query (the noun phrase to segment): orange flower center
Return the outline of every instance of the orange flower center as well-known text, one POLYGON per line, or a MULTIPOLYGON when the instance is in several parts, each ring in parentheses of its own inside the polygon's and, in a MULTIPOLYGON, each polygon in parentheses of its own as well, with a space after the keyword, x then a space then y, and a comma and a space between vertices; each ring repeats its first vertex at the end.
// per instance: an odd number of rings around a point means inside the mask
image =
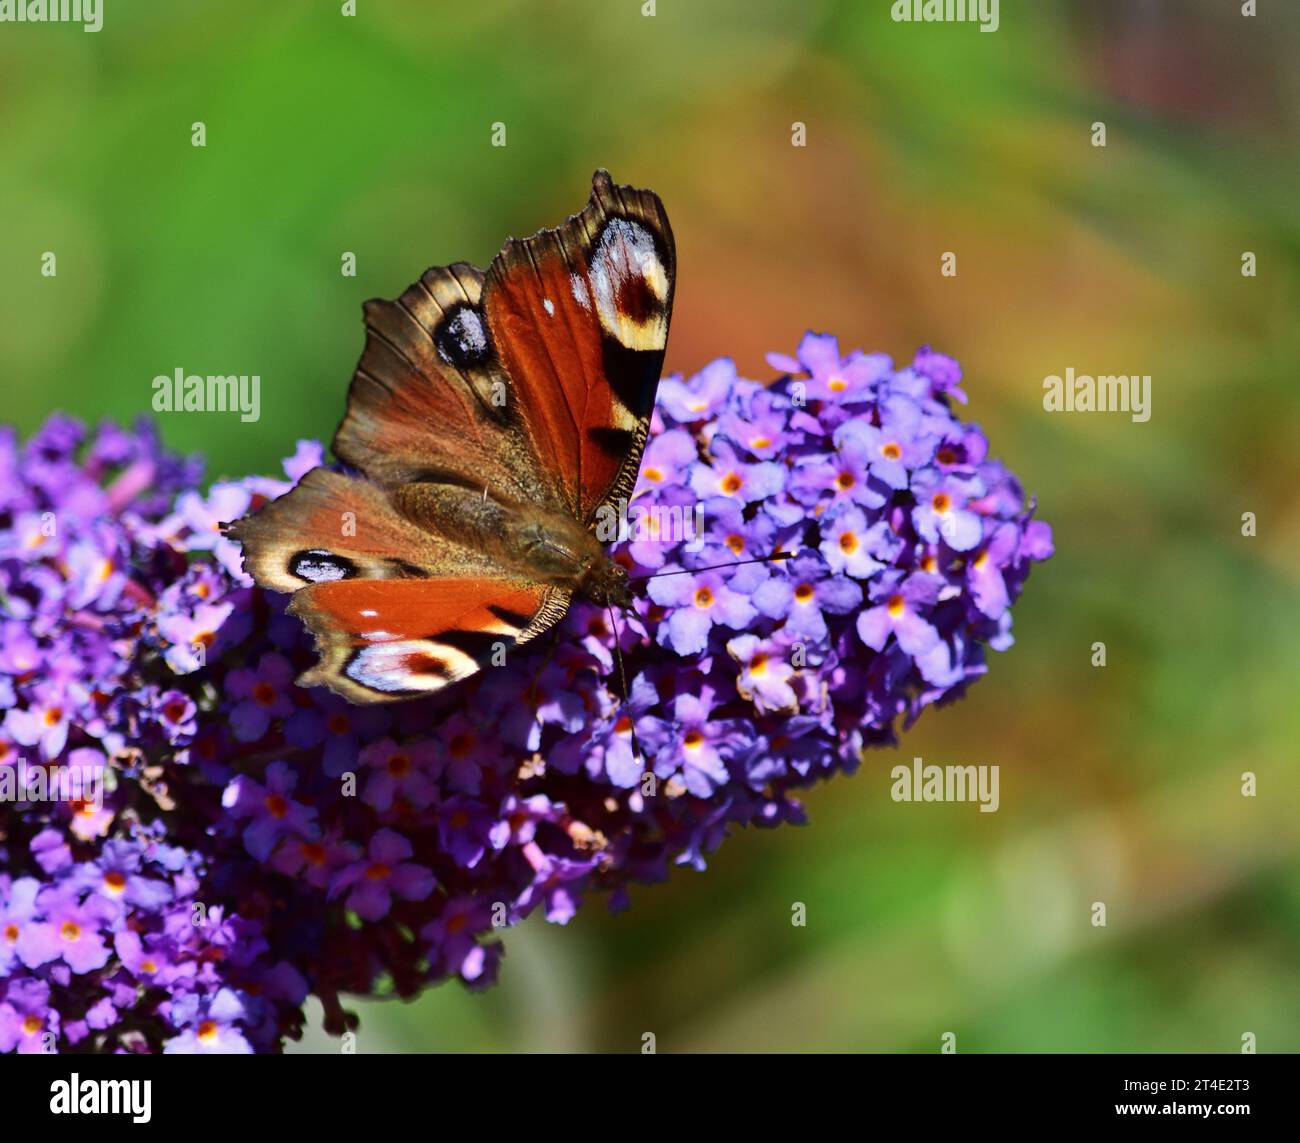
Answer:
POLYGON ((387 879, 391 873, 391 869, 388 865, 381 863, 373 863, 368 868, 365 873, 366 878, 372 881, 381 881, 387 879))
POLYGON ((71 943, 79 940, 82 932, 81 927, 73 921, 69 920, 64 922, 60 929, 60 934, 63 939, 71 943))
POLYGON ((797 601, 802 603, 806 603, 814 597, 814 587, 810 584, 805 583, 800 585, 795 589, 794 596, 797 601))
POLYGON ((765 674, 767 668, 768 656, 764 653, 756 653, 749 663, 749 672, 753 675, 760 675, 765 674))
POLYGON ((22 1027, 25 1034, 30 1036, 40 1032, 44 1026, 42 1020, 37 1016, 33 1014, 25 1017, 22 1027))
POLYGON ((833 392, 842 392, 848 388, 848 384, 846 380, 838 375, 833 375, 828 382, 828 388, 833 392))
POLYGON ((122 893, 126 886, 126 878, 122 873, 115 871, 111 871, 106 873, 103 880, 105 888, 113 895, 118 895, 122 893))
POLYGON ((140 963, 139 968, 141 973, 151 975, 157 972, 157 963, 151 959, 145 959, 140 963))
POLYGON ((982 570, 988 565, 989 557, 987 550, 979 553, 977 557, 973 560, 973 565, 976 570, 982 570))
POLYGON ((218 1033, 218 1025, 213 1021, 208 1020, 201 1023, 197 1030, 197 1036, 200 1041, 207 1043, 214 1041, 217 1037, 218 1033))
POLYGON ((655 483, 660 483, 665 479, 662 471, 655 467, 648 467, 643 472, 643 477, 648 481, 655 483))
POLYGON ((252 696, 255 701, 262 705, 267 706, 271 705, 276 700, 276 690, 270 683, 264 682, 260 682, 253 687, 252 696))
POLYGON ((855 534, 851 532, 844 532, 839 538, 839 546, 842 552, 846 554, 852 554, 858 549, 858 540, 855 534))
POLYGON ((752 439, 749 446, 754 450, 765 449, 771 447, 771 439, 766 436, 759 436, 752 439))
POLYGON ((306 842, 301 845, 301 852, 305 860, 310 864, 317 867, 322 866, 326 859, 326 848, 319 843, 306 842))
POLYGON ((951 499, 947 494, 940 492, 935 495, 932 500, 932 507, 935 512, 941 515, 947 513, 951 507, 951 499))
POLYGON ((289 807, 287 800, 280 794, 272 793, 267 796, 264 803, 267 810, 272 816, 278 820, 283 818, 287 815, 289 807))
POLYGON ((689 750, 697 750, 704 744, 704 738, 703 733, 696 729, 692 729, 684 736, 683 743, 684 747, 689 750))
POLYGON ((57 707, 51 707, 44 712, 43 719, 44 725, 48 727, 52 727, 58 724, 62 720, 63 712, 61 708, 57 707))
POLYGON ((901 457, 901 448, 897 443, 889 442, 884 445, 881 449, 881 453, 887 460, 896 461, 901 457))
POLYGON ((714 602, 714 596, 710 589, 706 587, 701 587, 696 592, 694 598, 695 605, 700 609, 708 609, 714 602))
POLYGON ((938 450, 936 457, 941 464, 950 465, 956 462, 956 453, 951 448, 945 447, 938 450))
POLYGON ((846 471, 838 474, 835 480, 835 487, 842 492, 854 487, 856 482, 854 476, 850 473, 846 471))
POLYGON ((19 935, 19 929, 17 925, 13 923, 8 923, 3 930, 3 937, 7 944, 12 945, 16 943, 19 935))
POLYGON ((733 495, 741 489, 743 483, 739 475, 735 473, 729 473, 721 481, 721 490, 724 494, 733 495))
POLYGON ((347 733, 350 729, 350 721, 346 714, 338 713, 334 713, 326 722, 326 728, 331 734, 340 735, 347 733))
POLYGON ((389 773, 399 777, 404 775, 410 771, 411 767, 411 760, 409 756, 403 753, 395 753, 388 758, 386 767, 389 773))
POLYGON ((894 617, 901 615, 905 609, 905 601, 901 595, 895 594, 889 600, 887 606, 888 613, 894 617))
POLYGON ((921 568, 924 572, 932 574, 937 570, 937 558, 933 555, 926 555, 921 562, 921 568))
POLYGON ((744 549, 744 538, 738 534, 730 534, 724 542, 727 548, 735 554, 740 554, 744 549))

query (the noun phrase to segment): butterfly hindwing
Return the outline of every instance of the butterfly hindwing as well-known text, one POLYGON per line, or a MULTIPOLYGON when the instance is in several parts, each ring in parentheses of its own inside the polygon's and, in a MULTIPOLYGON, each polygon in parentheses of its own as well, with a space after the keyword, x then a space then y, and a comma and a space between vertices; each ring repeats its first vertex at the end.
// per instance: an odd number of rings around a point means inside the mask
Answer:
POLYGON ((399 700, 431 694, 491 664, 502 665, 511 650, 552 626, 566 611, 570 593, 555 588, 477 577, 446 577, 437 579, 384 581, 353 579, 322 583, 296 592, 289 610, 302 619, 315 636, 321 662, 298 680, 304 685, 325 684, 350 700, 364 702, 399 700))

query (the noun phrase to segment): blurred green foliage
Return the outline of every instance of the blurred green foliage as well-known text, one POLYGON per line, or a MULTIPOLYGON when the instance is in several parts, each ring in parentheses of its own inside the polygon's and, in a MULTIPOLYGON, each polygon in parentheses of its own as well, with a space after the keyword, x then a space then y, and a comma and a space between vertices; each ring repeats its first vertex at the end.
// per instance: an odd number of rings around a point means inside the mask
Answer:
POLYGON ((565 931, 533 920, 510 936, 502 984, 484 996, 447 986, 412 1005, 365 1005, 361 1050, 637 1049, 650 1031, 661 1049, 934 1050, 950 1030, 963 1050, 1234 1051, 1254 1031, 1261 1051, 1300 1050, 1300 758, 1300 499, 1298 133, 1300 9, 1267 2, 1253 19, 1211 0, 1002 0, 1000 29, 891 23, 888 0, 660 0, 649 18, 638 0, 359 1, 354 19, 334 0, 117 0, 97 35, 66 26, 0 26, 0 369, 5 419, 27 432, 57 408, 92 419, 146 412, 157 373, 258 373, 263 417, 252 425, 218 413, 164 417, 168 443, 207 454, 213 476, 276 469, 297 438, 331 435, 361 342, 360 301, 398 293, 428 264, 489 259, 505 238, 555 223, 582 204, 595 166, 662 193, 677 231, 681 277, 668 365, 687 371, 729 353, 749 376, 767 377, 763 351, 791 349, 807 326, 904 358, 925 341, 962 359, 976 418, 1055 525, 1059 554, 1033 577, 1017 613, 1018 642, 963 704, 928 714, 896 751, 878 752, 855 778, 810 793, 811 827, 733 836, 703 876, 680 870, 615 919, 593 901, 565 931), (891 803, 888 768, 910 758, 1001 766, 1002 809, 891 803), (1152 420, 1044 413, 1041 379, 1065 369, 1152 375, 1152 420), (1108 927, 1090 925, 1091 902, 1108 903, 1108 927), (1242 772, 1258 774, 1258 798, 1240 796, 1242 772), (58 277, 39 275, 42 252, 58 254, 58 277), (944 251, 958 254, 958 276, 939 276, 944 251), (1245 511, 1258 513, 1258 537, 1240 535, 1245 511), (492 123, 506 123, 507 147, 489 146, 492 123), (340 275, 342 252, 356 252, 357 277, 340 275), (807 927, 790 925, 792 902, 807 904, 807 927), (1258 276, 1240 274, 1245 250, 1258 254, 1258 276), (807 147, 790 146, 793 122, 806 123, 807 147), (1093 122, 1107 124, 1107 147, 1090 145, 1093 122), (1096 641, 1107 643, 1108 666, 1089 665, 1096 641), (191 147, 193 122, 206 123, 207 147, 191 147))

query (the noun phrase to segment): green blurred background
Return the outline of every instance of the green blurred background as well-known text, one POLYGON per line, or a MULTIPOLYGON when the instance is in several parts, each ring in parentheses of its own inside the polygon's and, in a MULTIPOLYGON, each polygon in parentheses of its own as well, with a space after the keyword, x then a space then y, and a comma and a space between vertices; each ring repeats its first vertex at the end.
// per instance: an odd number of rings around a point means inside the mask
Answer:
MULTIPOLYGON (((1237 0, 1002 0, 999 29, 892 23, 887 0, 660 0, 648 18, 641 0, 360 0, 347 18, 340 0, 107 0, 104 28, 0 25, 0 373, 4 418, 28 432, 54 409, 125 419, 147 409, 157 373, 259 373, 263 416, 253 425, 219 413, 163 418, 169 444, 207 453, 213 476, 275 470, 297 437, 331 435, 361 342, 360 301, 398 293, 428 264, 489 259, 505 238, 555 223, 584 203, 593 167, 661 192, 676 228, 680 276, 668 367, 687 371, 729 353, 748 376, 766 378, 765 350, 791 350, 809 325, 905 360, 926 341, 962 359, 976 418, 1055 525, 1058 555, 1034 575, 1017 613, 1018 642, 963 704, 928 714, 896 751, 877 751, 859 774, 810 793, 811 826, 734 835, 702 875, 680 870, 614 918, 595 900, 564 930, 535 920, 510 934, 502 984, 485 996, 446 986, 413 1003, 365 1005, 359 1050, 634 1049, 653 1031, 660 1050, 936 1050, 945 1031, 966 1051, 1236 1051, 1249 1031, 1263 1051, 1300 1050, 1300 702, 1300 471, 1298 158, 1300 7, 1272 0, 1244 18, 1237 0), (1001 809, 892 803, 888 769, 910 758, 1001 766, 1001 809), (1151 374, 1153 418, 1044 413, 1041 380, 1065 371, 1151 374), (1108 927, 1090 925, 1092 901, 1108 904, 1108 927), (38 273, 45 250, 57 252, 57 278, 38 273), (939 275, 943 252, 958 254, 958 276, 939 275), (1241 252, 1257 253, 1258 276, 1242 277, 1241 252), (1240 795, 1243 771, 1258 775, 1258 797, 1240 795), (1258 537, 1240 535, 1244 511, 1258 514, 1258 537), (356 278, 339 274, 343 251, 357 253, 356 278), (507 147, 490 146, 492 123, 506 123, 507 147), (191 147, 193 122, 206 123, 207 148, 191 147), (790 925, 792 902, 807 905, 807 927, 790 925), (1107 124, 1108 146, 1090 145, 1093 122, 1107 124), (1096 641, 1107 643, 1108 666, 1089 665, 1096 641), (793 122, 806 123, 807 147, 791 146, 793 122)), ((316 1031, 304 1047, 337 1050, 316 1031)))

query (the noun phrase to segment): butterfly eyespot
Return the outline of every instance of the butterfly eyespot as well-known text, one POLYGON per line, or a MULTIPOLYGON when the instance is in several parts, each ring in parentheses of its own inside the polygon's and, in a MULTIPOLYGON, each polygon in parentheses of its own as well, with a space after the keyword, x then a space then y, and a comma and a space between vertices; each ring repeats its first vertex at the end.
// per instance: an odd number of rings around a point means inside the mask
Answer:
POLYGON ((450 680, 473 672, 472 659, 448 644, 422 640, 398 640, 373 643, 357 649, 345 663, 343 674, 361 686, 378 693, 389 695, 412 695, 440 689, 450 680))
POLYGON ((434 340, 439 356, 445 361, 458 368, 468 368, 481 364, 488 359, 491 353, 487 327, 480 312, 473 307, 462 305, 453 309, 438 327, 434 335, 434 340))
POLYGON ((653 235, 641 223, 616 216, 606 223, 595 242, 589 272, 597 312, 605 333, 626 348, 635 350, 662 349, 666 336, 666 305, 669 294, 669 281, 653 235))
POLYGON ((321 583, 351 578, 357 575, 358 570, 354 562, 347 558, 322 549, 312 549, 296 553, 289 561, 288 569, 291 574, 309 583, 321 583))

